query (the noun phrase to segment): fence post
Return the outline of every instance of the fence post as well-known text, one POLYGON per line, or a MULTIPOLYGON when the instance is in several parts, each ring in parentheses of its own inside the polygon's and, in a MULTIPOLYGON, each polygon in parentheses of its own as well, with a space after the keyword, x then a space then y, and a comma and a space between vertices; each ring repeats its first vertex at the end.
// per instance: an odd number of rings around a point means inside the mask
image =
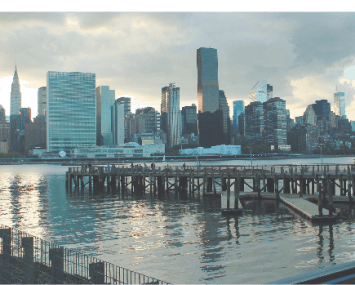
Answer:
POLYGON ((95 263, 90 263, 89 266, 89 275, 91 278, 91 283, 96 284, 102 284, 106 283, 104 281, 105 274, 104 276, 104 262, 97 262, 95 263))
POLYGON ((33 251, 33 237, 22 237, 22 246, 24 249, 24 262, 25 266, 24 271, 25 273, 24 280, 23 280, 25 284, 34 284, 35 282, 34 268, 33 251))
POLYGON ((1 268, 0 269, 0 277, 1 283, 9 283, 9 284, 13 283, 11 279, 11 245, 12 235, 11 228, 7 228, 3 229, 0 229, 0 238, 2 238, 2 253, 3 261, 4 261, 1 268))
POLYGON ((49 249, 49 260, 53 261, 51 266, 52 268, 52 275, 54 283, 63 283, 63 279, 64 259, 64 248, 60 247, 61 248, 53 248, 49 249))

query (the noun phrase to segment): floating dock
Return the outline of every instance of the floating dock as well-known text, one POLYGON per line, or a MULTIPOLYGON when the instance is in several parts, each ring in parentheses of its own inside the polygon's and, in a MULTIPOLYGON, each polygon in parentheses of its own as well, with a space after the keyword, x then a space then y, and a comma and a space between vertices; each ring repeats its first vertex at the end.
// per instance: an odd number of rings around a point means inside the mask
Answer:
POLYGON ((281 201, 289 207, 306 218, 313 222, 315 221, 324 220, 335 220, 337 215, 333 213, 329 213, 328 209, 322 207, 320 212, 320 210, 319 205, 317 205, 303 198, 295 197, 286 197, 280 196, 280 201, 281 201))

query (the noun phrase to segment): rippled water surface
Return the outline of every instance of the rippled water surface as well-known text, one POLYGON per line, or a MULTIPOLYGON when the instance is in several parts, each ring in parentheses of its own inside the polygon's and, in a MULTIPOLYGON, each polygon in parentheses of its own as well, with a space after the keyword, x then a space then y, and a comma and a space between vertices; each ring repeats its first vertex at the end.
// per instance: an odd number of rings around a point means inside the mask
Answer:
MULTIPOLYGON (((172 192, 162 200, 148 194, 142 197, 124 196, 91 196, 87 192, 83 194, 65 193, 65 174, 67 167, 52 165, 14 165, 12 166, 0 166, 0 204, 1 224, 18 228, 45 239, 80 251, 86 254, 95 255, 101 259, 156 278, 175 283, 258 283, 269 282, 321 268, 355 260, 355 245, 353 216, 345 214, 339 222, 333 225, 315 226, 293 214, 281 204, 271 201, 249 201, 244 206, 243 216, 238 217, 223 217, 220 212, 220 200, 212 197, 197 196, 181 200, 172 192)), ((318 163, 320 159, 295 159, 284 161, 253 161, 253 164, 318 163)), ((352 163, 354 158, 325 158, 324 162, 352 163)), ((224 161, 222 162, 202 162, 202 164, 250 164, 250 161, 224 161)), ((169 162, 169 165, 179 165, 179 163, 169 162)), ((196 163, 191 161, 187 165, 196 163)))

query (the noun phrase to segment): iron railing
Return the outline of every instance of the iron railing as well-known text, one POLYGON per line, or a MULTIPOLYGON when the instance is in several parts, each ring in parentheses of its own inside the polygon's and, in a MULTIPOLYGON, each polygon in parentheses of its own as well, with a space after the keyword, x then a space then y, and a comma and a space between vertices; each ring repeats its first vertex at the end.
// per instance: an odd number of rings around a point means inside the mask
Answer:
POLYGON ((43 284, 59 283, 70 284, 86 283, 103 284, 169 284, 169 283, 98 259, 98 258, 81 253, 55 244, 11 227, 0 225, 0 284, 8 283, 43 284))

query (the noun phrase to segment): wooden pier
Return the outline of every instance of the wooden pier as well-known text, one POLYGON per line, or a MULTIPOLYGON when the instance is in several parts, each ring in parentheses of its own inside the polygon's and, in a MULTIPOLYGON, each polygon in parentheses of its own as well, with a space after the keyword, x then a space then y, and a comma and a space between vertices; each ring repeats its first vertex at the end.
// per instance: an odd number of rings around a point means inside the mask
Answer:
POLYGON ((82 192, 87 187, 90 193, 96 194, 103 193, 124 195, 129 188, 133 193, 142 194, 148 192, 152 195, 163 196, 172 192, 183 197, 194 195, 222 195, 222 199, 226 199, 225 206, 221 209, 230 212, 240 212, 241 206, 239 199, 245 193, 251 193, 261 200, 263 193, 268 193, 271 198, 278 199, 310 220, 335 217, 333 201, 338 197, 351 204, 354 195, 355 175, 355 168, 351 165, 330 164, 326 165, 275 165, 251 167, 245 166, 208 166, 151 168, 139 166, 124 166, 110 165, 109 167, 84 165, 80 167, 70 167, 66 174, 66 185, 67 191, 73 191, 82 192), (304 200, 304 196, 316 198, 319 205, 304 200))

